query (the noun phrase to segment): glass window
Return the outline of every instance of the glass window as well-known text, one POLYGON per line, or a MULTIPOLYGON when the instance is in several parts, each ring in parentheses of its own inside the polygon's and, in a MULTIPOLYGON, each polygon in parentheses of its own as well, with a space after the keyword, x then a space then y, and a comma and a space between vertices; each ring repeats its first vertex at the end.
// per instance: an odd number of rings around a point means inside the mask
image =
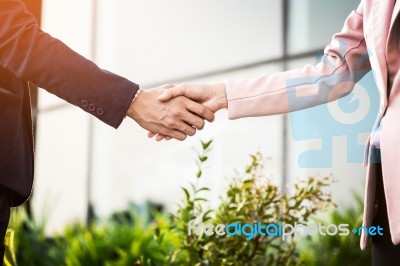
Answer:
POLYGON ((322 1, 318 0, 290 0, 289 23, 289 53, 293 54, 311 51, 318 49, 323 49, 330 41, 334 33, 341 31, 345 20, 352 10, 356 9, 360 1, 358 0, 326 0, 322 1))
POLYGON ((258 0, 250 2, 238 0, 221 0, 187 1, 175 0, 165 1, 161 0, 153 1, 113 1, 101 0, 99 6, 98 45, 97 58, 101 64, 143 85, 174 80, 201 73, 209 72, 264 60, 282 55, 281 8, 281 1, 268 1, 258 0))

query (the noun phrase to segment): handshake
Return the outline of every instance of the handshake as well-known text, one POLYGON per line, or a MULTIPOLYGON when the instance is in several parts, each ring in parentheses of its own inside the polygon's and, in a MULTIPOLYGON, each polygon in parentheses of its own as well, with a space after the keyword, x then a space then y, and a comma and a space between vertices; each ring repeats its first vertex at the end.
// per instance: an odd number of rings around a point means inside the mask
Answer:
POLYGON ((141 91, 134 100, 127 111, 127 115, 137 122, 143 128, 149 131, 148 138, 156 137, 157 141, 174 139, 181 140, 185 140, 187 136, 191 136, 195 135, 196 131, 204 128, 205 120, 212 122, 214 119, 214 114, 219 110, 228 107, 225 85, 224 83, 219 83, 215 84, 183 84, 176 86, 168 84, 153 89, 141 91))

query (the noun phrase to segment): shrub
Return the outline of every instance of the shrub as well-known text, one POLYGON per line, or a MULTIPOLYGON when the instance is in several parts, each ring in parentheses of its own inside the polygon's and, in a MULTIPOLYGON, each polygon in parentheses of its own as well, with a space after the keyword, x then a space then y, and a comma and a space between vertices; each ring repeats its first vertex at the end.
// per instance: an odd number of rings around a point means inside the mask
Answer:
MULTIPOLYGON (((330 194, 325 190, 332 182, 332 177, 311 177, 296 183, 284 193, 266 176, 262 157, 259 152, 250 157, 250 163, 242 173, 238 173, 231 180, 217 207, 211 208, 207 195, 210 189, 202 184, 203 177, 213 141, 201 142, 201 149, 197 155, 198 170, 190 185, 181 189, 184 196, 175 214, 171 216, 161 212, 151 212, 147 218, 138 215, 137 208, 125 214, 119 214, 105 220, 96 220, 88 226, 78 223, 66 227, 63 234, 47 238, 44 233, 45 224, 28 217, 22 209, 14 211, 10 225, 14 232, 15 248, 9 247, 7 255, 9 265, 56 265, 86 265, 90 266, 105 265, 239 265, 356 265, 344 259, 349 258, 353 261, 360 254, 354 251, 358 244, 353 241, 347 243, 342 239, 332 237, 309 239, 300 247, 310 247, 298 249, 298 238, 290 237, 284 241, 280 235, 267 236, 255 235, 248 240, 246 235, 215 235, 207 236, 204 231, 188 233, 190 221, 200 222, 215 226, 219 224, 227 225, 232 223, 249 224, 260 223, 264 225, 281 222, 285 224, 305 224, 313 220, 314 216, 332 204, 330 194)), ((362 203, 360 199, 358 210, 349 209, 344 213, 333 212, 331 223, 343 223, 360 215, 362 203)), ((13 238, 9 237, 6 243, 11 244, 13 238)))
POLYGON ((44 233, 44 227, 33 218, 29 218, 22 207, 13 211, 12 219, 10 226, 15 233, 15 259, 11 259, 13 252, 8 253, 7 262, 13 261, 9 266, 20 265, 56 266, 63 265, 71 266, 122 265, 164 265, 166 255, 165 251, 169 245, 166 241, 155 241, 155 230, 164 222, 169 222, 162 216, 156 213, 153 222, 137 216, 135 211, 113 215, 112 219, 98 220, 87 226, 81 223, 76 223, 65 228, 63 234, 47 238, 44 233))
POLYGON ((202 231, 198 236, 193 232, 189 236, 188 229, 189 222, 197 218, 200 222, 216 225, 221 224, 226 225, 233 222, 253 224, 259 222, 266 224, 281 222, 286 224, 305 223, 322 208, 331 203, 331 198, 329 193, 324 192, 324 188, 331 183, 331 177, 319 178, 312 178, 296 183, 291 191, 287 193, 281 193, 276 185, 272 183, 270 179, 265 176, 262 157, 260 153, 251 156, 251 162, 243 175, 235 177, 230 184, 218 208, 212 209, 205 206, 208 201, 205 195, 210 188, 199 186, 199 180, 202 176, 204 165, 207 160, 211 145, 211 141, 202 143, 202 150, 199 154, 198 159, 199 168, 195 182, 190 184, 190 188, 183 188, 185 199, 179 208, 169 229, 175 232, 180 241, 178 246, 168 257, 168 265, 300 265, 299 255, 296 249, 296 241, 292 237, 283 242, 280 236, 264 236, 258 235, 246 242, 246 236, 221 236, 214 234, 208 237, 202 231))

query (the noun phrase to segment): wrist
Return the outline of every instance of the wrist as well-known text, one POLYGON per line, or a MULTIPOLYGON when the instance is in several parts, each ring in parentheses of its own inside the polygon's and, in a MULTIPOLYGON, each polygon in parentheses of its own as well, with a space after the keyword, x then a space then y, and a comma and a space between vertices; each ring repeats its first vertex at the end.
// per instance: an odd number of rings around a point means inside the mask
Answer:
POLYGON ((127 116, 128 116, 135 120, 136 120, 138 116, 137 107, 140 103, 146 92, 143 91, 143 89, 139 89, 136 93, 131 103, 129 109, 128 107, 127 116))
POLYGON ((228 107, 228 105, 227 96, 225 83, 216 83, 218 84, 214 84, 216 97, 218 102, 218 109, 227 109, 228 107))

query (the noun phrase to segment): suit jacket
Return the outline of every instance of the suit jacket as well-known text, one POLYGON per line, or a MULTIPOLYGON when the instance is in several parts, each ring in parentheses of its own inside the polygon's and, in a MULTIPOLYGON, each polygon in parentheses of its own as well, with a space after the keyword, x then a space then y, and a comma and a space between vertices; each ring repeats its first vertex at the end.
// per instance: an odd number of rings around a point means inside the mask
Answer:
POLYGON ((12 206, 17 206, 26 201, 31 192, 33 180, 33 146, 31 114, 28 81, 40 87, 79 107, 113 127, 117 128, 122 121, 138 89, 138 85, 122 77, 101 69, 92 62, 81 56, 70 49, 60 41, 40 30, 37 23, 32 15, 28 13, 22 1, 16 0, 0 0, 0 19, 1 23, 0 32, 0 185, 8 189, 12 206))
MULTIPOLYGON (((400 107, 400 37, 399 4, 394 11, 395 0, 362 0, 357 9, 350 14, 346 20, 342 31, 334 35, 331 42, 324 50, 324 56, 319 64, 315 66, 308 65, 300 69, 270 75, 266 75, 253 79, 246 79, 226 82, 229 111, 229 118, 234 119, 244 117, 269 115, 285 113, 325 103, 339 98, 351 92, 355 84, 369 71, 373 68, 380 95, 380 111, 374 130, 374 133, 381 122, 383 126, 380 133, 383 178, 389 222, 393 244, 400 244, 400 165, 397 160, 400 156, 400 125, 399 121, 400 107), (393 69, 397 69, 388 95, 388 65, 393 69), (308 97, 290 97, 294 95, 310 96, 308 97)), ((370 137, 367 143, 365 164, 368 166, 367 173, 364 203, 363 226, 371 226, 375 205, 375 196, 377 171, 376 164, 371 163, 371 152, 370 137)), ((365 250, 367 243, 367 237, 362 229, 360 247, 365 250)))

